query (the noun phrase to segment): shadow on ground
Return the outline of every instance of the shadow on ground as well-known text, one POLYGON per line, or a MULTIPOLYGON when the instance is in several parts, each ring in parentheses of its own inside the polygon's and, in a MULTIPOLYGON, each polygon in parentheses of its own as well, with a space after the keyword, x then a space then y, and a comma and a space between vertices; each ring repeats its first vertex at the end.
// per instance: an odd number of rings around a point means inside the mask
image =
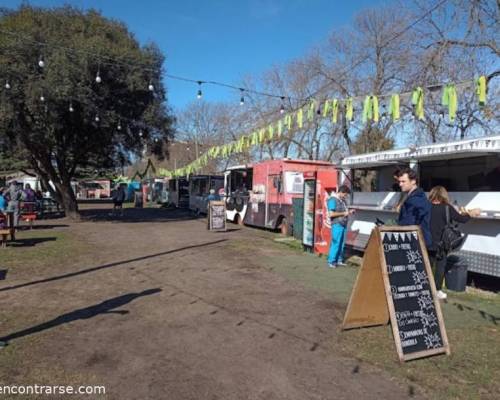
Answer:
POLYGON ((94 267, 52 277, 33 281, 11 286, 0 288, 0 292, 6 291, 33 285, 69 278, 117 266, 125 265, 131 263, 170 254, 201 247, 209 246, 227 241, 227 239, 221 239, 219 240, 193 245, 180 248, 134 258, 126 260, 123 260, 94 267))
POLYGON ((8 343, 15 339, 27 336, 78 320, 89 319, 100 314, 118 314, 123 315, 129 312, 126 310, 114 310, 140 297, 146 296, 161 292, 161 288, 155 288, 136 293, 130 293, 107 300, 95 305, 75 310, 71 312, 63 314, 51 320, 29 328, 15 332, 1 338, 0 341, 8 343))
POLYGON ((188 220, 200 219, 205 217, 199 216, 195 216, 189 209, 176 209, 154 208, 127 208, 123 209, 123 215, 113 215, 111 208, 104 208, 102 209, 84 209, 80 211, 80 214, 82 221, 107 221, 131 223, 135 223, 148 222, 152 223, 157 222, 170 222, 188 220))

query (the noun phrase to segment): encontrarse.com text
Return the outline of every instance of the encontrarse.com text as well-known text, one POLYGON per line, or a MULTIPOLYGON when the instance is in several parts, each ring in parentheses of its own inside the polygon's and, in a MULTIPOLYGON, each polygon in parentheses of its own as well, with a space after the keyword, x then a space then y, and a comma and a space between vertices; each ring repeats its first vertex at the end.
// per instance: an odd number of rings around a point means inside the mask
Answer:
POLYGON ((0 385, 0 395, 30 395, 34 394, 45 395, 59 395, 63 394, 88 395, 105 394, 105 386, 74 386, 52 385, 40 385, 36 384, 34 385, 0 385))

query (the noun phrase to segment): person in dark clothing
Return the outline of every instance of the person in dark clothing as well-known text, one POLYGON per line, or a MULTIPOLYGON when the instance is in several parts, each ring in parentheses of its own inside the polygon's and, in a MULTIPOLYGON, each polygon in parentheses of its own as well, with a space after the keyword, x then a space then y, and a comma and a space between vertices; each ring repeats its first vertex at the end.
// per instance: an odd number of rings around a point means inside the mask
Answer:
POLYGON ((120 215, 123 216, 123 202, 125 201, 126 195, 124 189, 122 185, 118 185, 112 196, 113 202, 113 210, 112 215, 116 215, 118 214, 118 210, 120 210, 120 215))
POLYGON ((427 248, 429 248, 432 244, 430 229, 430 219, 431 203, 427 198, 423 190, 417 186, 417 175, 415 171, 410 168, 405 168, 400 171, 399 180, 399 184, 402 191, 407 193, 407 197, 401 205, 399 210, 398 225, 419 225, 422 231, 427 248))
POLYGON ((447 259, 447 254, 443 254, 439 251, 439 245, 444 229, 447 224, 446 209, 449 208, 449 218, 451 222, 466 223, 472 217, 477 217, 480 213, 480 209, 473 209, 468 211, 464 214, 459 213, 450 203, 447 190, 442 186, 434 186, 429 193, 429 200, 431 203, 431 217, 430 221, 432 241, 432 246, 428 249, 431 262, 435 269, 434 276, 438 299, 446 299, 447 295, 441 290, 445 274, 447 259))
POLYGON ((391 191, 396 192, 401 192, 401 187, 400 189, 399 181, 400 169, 396 169, 393 174, 394 181, 395 181, 391 187, 391 191))

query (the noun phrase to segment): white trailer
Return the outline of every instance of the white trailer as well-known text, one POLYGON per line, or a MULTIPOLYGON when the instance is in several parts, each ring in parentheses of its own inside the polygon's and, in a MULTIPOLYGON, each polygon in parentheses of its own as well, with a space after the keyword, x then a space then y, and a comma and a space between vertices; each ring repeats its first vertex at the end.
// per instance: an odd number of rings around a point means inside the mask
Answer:
POLYGON ((479 207, 482 211, 480 217, 472 219, 460 227, 468 237, 459 253, 467 259, 470 271, 492 276, 500 277, 500 135, 405 148, 346 157, 342 161, 340 179, 346 183, 352 184, 354 189, 351 196, 351 206, 357 210, 349 224, 349 232, 346 244, 357 250, 364 250, 368 238, 377 220, 388 221, 397 219, 397 213, 395 209, 401 194, 392 190, 394 183, 393 173, 399 167, 410 166, 418 172, 420 186, 427 192, 435 185, 442 185, 448 189, 451 202, 455 205, 470 209, 479 207), (360 175, 368 176, 372 179, 371 190, 359 191, 357 185, 360 175))

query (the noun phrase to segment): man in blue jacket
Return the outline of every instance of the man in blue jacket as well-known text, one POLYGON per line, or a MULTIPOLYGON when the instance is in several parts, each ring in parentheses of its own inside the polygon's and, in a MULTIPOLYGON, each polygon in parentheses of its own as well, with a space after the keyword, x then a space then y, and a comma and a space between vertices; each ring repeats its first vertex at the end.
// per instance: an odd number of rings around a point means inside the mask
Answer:
POLYGON ((400 225, 419 225, 422 231, 427 248, 431 246, 432 242, 430 228, 431 203, 426 196, 424 191, 417 186, 417 174, 412 168, 405 168, 399 171, 399 184, 402 191, 407 193, 406 199, 401 206, 399 214, 398 223, 400 225))

